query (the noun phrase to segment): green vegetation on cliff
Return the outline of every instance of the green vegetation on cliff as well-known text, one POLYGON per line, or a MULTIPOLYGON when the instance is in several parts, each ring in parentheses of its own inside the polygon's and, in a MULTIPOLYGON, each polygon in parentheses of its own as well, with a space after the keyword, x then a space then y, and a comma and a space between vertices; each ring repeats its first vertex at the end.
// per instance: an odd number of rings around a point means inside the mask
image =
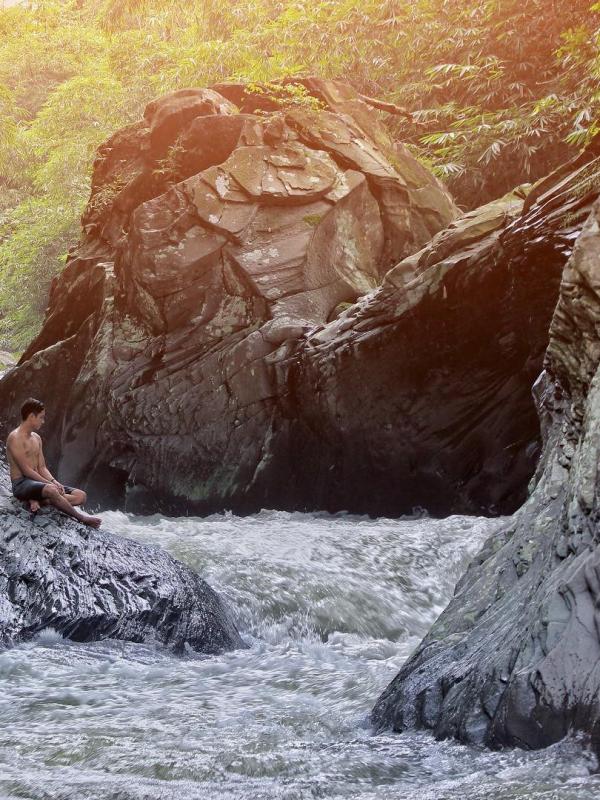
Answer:
POLYGON ((600 101, 598 48, 600 7, 587 0, 315 0, 236 0, 225 4, 211 0, 40 0, 0 10, 0 347, 22 347, 38 329, 50 281, 79 235, 79 218, 89 195, 89 176, 96 147, 117 128, 138 118, 149 99, 182 86, 204 86, 227 79, 266 81, 289 75, 313 74, 350 81, 361 93, 407 108, 409 117, 383 113, 392 130, 447 182, 461 204, 471 207, 504 193, 514 185, 540 177, 597 131, 600 101))

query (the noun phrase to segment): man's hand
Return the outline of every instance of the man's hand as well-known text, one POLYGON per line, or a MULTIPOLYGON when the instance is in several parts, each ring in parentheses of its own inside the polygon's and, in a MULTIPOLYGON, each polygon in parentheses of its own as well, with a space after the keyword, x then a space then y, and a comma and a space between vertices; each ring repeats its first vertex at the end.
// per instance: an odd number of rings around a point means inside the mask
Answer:
POLYGON ((63 485, 58 481, 56 479, 52 479, 51 483, 55 485, 59 491, 59 493, 64 495, 65 493, 65 489, 63 485))

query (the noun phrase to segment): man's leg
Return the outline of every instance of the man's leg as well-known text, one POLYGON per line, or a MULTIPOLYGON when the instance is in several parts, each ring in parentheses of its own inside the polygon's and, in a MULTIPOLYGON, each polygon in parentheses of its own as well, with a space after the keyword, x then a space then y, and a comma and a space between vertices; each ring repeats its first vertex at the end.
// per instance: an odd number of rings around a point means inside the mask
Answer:
POLYGON ((45 484, 39 481, 28 479, 23 476, 16 481, 13 481, 13 495, 24 504, 34 516, 40 508, 43 501, 42 492, 45 484))
POLYGON ((69 501, 72 506, 83 506, 87 499, 87 495, 83 490, 69 487, 65 487, 65 492, 64 497, 69 501))
POLYGON ((51 504, 64 513, 87 525, 96 528, 100 527, 101 522, 100 518, 89 515, 74 508, 64 495, 59 492, 55 485, 51 484, 46 484, 42 491, 42 495, 51 504))

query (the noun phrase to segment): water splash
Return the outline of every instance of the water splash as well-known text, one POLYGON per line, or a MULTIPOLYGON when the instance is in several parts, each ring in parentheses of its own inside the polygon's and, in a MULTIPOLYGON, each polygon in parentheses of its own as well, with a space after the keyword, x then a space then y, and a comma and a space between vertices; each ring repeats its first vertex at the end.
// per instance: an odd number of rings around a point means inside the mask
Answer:
POLYGON ((266 512, 242 519, 229 514, 203 518, 132 517, 115 511, 103 514, 105 527, 162 546, 200 572, 228 601, 251 649, 209 658, 190 653, 179 659, 152 642, 139 644, 111 641, 76 645, 47 630, 36 640, 0 653, 0 798, 120 800, 326 798, 445 800, 590 800, 598 795, 599 779, 590 776, 592 760, 576 742, 567 742, 539 753, 491 753, 435 740, 427 734, 374 736, 366 723, 369 707, 446 604, 468 560, 502 521, 458 516, 436 521, 422 516, 401 520, 266 512))

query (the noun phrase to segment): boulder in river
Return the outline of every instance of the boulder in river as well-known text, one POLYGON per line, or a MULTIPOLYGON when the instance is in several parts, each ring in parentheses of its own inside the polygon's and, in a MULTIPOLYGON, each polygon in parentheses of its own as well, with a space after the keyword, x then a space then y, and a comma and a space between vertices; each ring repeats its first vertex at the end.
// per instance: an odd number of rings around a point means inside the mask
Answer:
POLYGON ((79 524, 51 508, 42 508, 33 518, 23 505, 8 495, 6 471, 0 470, 0 646, 26 640, 48 627, 75 641, 89 641, 110 638, 139 642, 154 640, 178 652, 187 647, 203 653, 211 654, 245 646, 220 598, 197 574, 161 549, 79 524))
POLYGON ((136 511, 209 512, 229 508, 244 514, 264 507, 399 515, 419 505, 440 516, 450 513, 510 514, 524 501, 540 450, 540 433, 530 388, 540 371, 563 268, 597 193, 598 143, 537 186, 505 197, 461 217, 443 188, 401 145, 394 144, 374 113, 351 88, 337 82, 304 80, 286 100, 233 84, 178 92, 149 104, 143 120, 118 132, 98 152, 90 202, 83 219, 83 239, 54 283, 46 323, 14 369, 0 381, 4 431, 26 395, 42 396, 48 406, 45 436, 48 458, 63 481, 84 487, 92 501, 136 511))
POLYGON ((399 144, 393 142, 376 115, 350 87, 338 82, 312 79, 297 84, 286 102, 267 101, 274 91, 255 92, 230 84, 208 89, 181 90, 149 104, 142 120, 116 133, 97 153, 90 201, 83 217, 83 239, 52 286, 47 317, 41 331, 0 386, 4 431, 26 395, 42 396, 47 404, 46 453, 65 482, 83 485, 94 500, 136 509, 160 507, 167 510, 257 509, 269 500, 256 476, 263 473, 280 421, 279 396, 284 390, 274 365, 312 329, 326 323, 339 307, 378 286, 385 272, 401 258, 414 252, 459 214, 445 188, 399 144))
POLYGON ((464 215, 435 236, 422 250, 402 260, 384 276, 382 285, 339 314, 338 318, 309 335, 279 369, 279 415, 255 481, 270 503, 299 508, 346 509, 378 515, 399 515, 419 506, 440 517, 452 513, 505 514, 514 512, 526 498, 528 484, 540 454, 540 429, 530 389, 542 369, 550 322, 558 297, 562 270, 600 188, 600 144, 598 140, 584 153, 528 192, 527 187, 464 215))
POLYGON ((373 712, 373 723, 400 731, 419 727, 432 729, 438 737, 456 737, 467 743, 538 748, 554 743, 572 731, 584 731, 600 754, 600 205, 596 203, 563 272, 559 298, 551 325, 543 371, 534 387, 545 445, 529 497, 520 510, 491 537, 457 586, 453 600, 377 703, 373 712))

